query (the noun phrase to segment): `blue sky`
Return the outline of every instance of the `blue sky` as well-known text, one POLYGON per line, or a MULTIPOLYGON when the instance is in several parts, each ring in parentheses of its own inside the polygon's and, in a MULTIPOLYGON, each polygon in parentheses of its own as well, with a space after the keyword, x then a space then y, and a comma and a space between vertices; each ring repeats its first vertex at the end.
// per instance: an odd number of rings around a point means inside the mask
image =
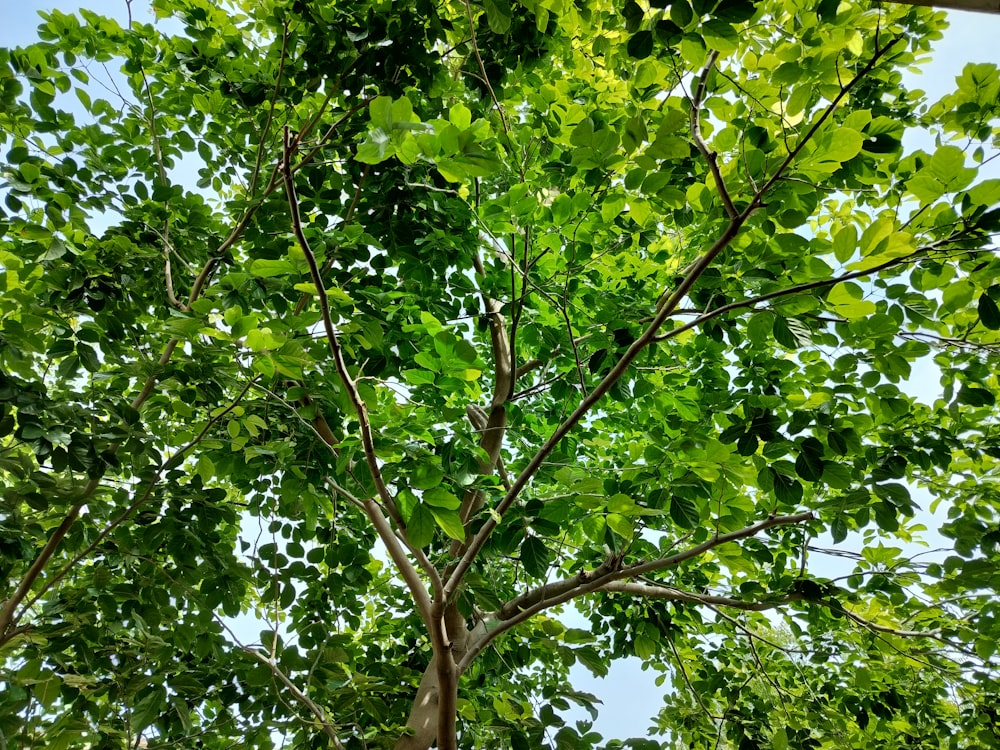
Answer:
MULTIPOLYGON (((905 82, 908 87, 924 89, 932 102, 954 88, 954 80, 967 62, 991 62, 1000 64, 1000 15, 994 15, 949 11, 951 25, 935 45, 931 61, 920 74, 906 73, 905 82)), ((605 704, 596 728, 608 739, 616 737, 624 738, 643 734, 651 718, 661 706, 661 696, 665 688, 654 686, 655 673, 640 671, 638 660, 632 659, 614 664, 607 678, 597 679, 581 668, 574 671, 576 688, 599 695, 605 704)), ((0 26, 0 46, 15 46, 27 44, 34 40, 39 11, 58 7, 67 11, 83 6, 115 17, 125 26, 127 13, 125 0, 95 0, 89 3, 51 0, 1 0, 4 4, 0 26)), ((927 398, 937 386, 937 373, 927 368, 922 375, 926 382, 910 382, 916 391, 923 390, 927 398)), ((145 3, 135 1, 133 9, 136 19, 149 20, 150 16, 144 9, 145 3)), ((909 144, 928 148, 934 145, 915 137, 909 144)), ((994 176, 1000 176, 1000 166, 991 170, 994 176)))

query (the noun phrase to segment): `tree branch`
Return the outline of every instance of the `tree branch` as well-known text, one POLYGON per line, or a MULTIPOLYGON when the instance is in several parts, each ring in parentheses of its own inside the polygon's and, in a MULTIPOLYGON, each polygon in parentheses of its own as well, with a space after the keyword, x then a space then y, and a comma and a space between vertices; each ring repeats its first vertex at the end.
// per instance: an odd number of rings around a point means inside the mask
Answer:
POLYGON ((276 678, 282 683, 292 696, 310 711, 316 719, 319 725, 330 740, 336 750, 344 750, 344 746, 337 735, 335 726, 327 718, 324 710, 297 687, 294 683, 277 665, 272 659, 247 646, 242 646, 242 650, 260 663, 268 667, 276 678))
MULTIPOLYGON (((15 610, 27 595, 78 517, 86 503, 100 485, 100 479, 90 479, 81 491, 78 499, 52 534, 20 582, 14 594, 1 605, 0 612, 0 646, 12 637, 11 626, 15 610)), ((194 282, 186 304, 187 309, 200 297, 204 288, 220 261, 240 239, 263 201, 278 185, 280 169, 275 170, 260 199, 247 208, 243 215, 212 255, 205 263, 194 282)), ((297 171, 311 161, 340 125, 352 115, 367 105, 370 99, 366 99, 349 110, 330 127, 317 144, 292 170, 297 171)), ((146 379, 140 391, 129 405, 136 411, 148 400, 159 377, 158 370, 146 379)), ((156 364, 160 369, 167 364, 179 343, 179 339, 172 339, 167 342, 156 364)), ((299 139, 315 126, 315 119, 298 135, 299 139)), ((120 445, 113 445, 110 449, 111 453, 116 453, 120 445)))
MULTIPOLYGON (((433 602, 420 580, 417 570, 407 557, 401 545, 375 499, 368 499, 363 502, 365 512, 406 584, 429 634, 436 663, 441 717, 447 713, 449 721, 439 718, 439 744, 443 750, 457 750, 457 743, 454 739, 457 708, 457 681, 445 618, 446 600, 440 578, 433 566, 427 571, 431 578, 434 595, 433 602), (449 745, 449 730, 452 739, 449 745)), ((384 480, 377 460, 367 406, 359 394, 356 382, 349 371, 333 324, 322 273, 303 230, 291 167, 292 145, 289 129, 285 127, 281 167, 294 235, 306 259, 317 294, 326 338, 336 369, 355 410, 366 461, 382 503, 388 509, 395 509, 395 501, 384 480)))
POLYGON ((695 94, 691 99, 690 127, 695 144, 699 151, 705 159, 709 167, 727 215, 731 220, 736 218, 739 214, 733 203, 718 165, 718 155, 707 148, 701 133, 700 112, 706 90, 708 77, 717 60, 719 55, 718 51, 713 51, 709 56, 700 76, 695 94))
MULTIPOLYGON (((496 613, 495 625, 474 642, 458 665, 459 673, 464 672, 479 653, 497 637, 540 612, 583 595, 599 591, 616 582, 639 577, 648 573, 674 566, 701 555, 714 548, 727 543, 754 536, 764 530, 778 526, 799 524, 815 519, 813 512, 804 512, 785 516, 771 516, 753 525, 724 534, 714 536, 702 543, 670 556, 618 568, 616 555, 609 555, 600 567, 587 571, 582 571, 572 578, 535 588, 504 604, 496 613)), ((697 601, 707 605, 735 606, 727 602, 747 603, 722 597, 715 603, 707 595, 697 601)), ((674 599, 691 601, 681 589, 663 588, 676 593, 674 599)), ((749 605, 735 608, 752 609, 749 605)), ((777 605, 762 606, 763 610, 777 605)))
POLYGON ((834 286, 839 283, 877 274, 884 270, 911 262, 933 246, 920 248, 910 255, 892 259, 871 268, 847 273, 839 276, 800 284, 736 302, 730 303, 701 314, 696 318, 676 328, 654 337, 657 342, 667 340, 703 324, 717 317, 736 310, 753 308, 764 302, 788 296, 792 296, 827 287, 834 286))
POLYGON ((502 126, 509 139, 510 137, 510 129, 505 114, 492 86, 488 76, 479 50, 475 28, 475 25, 469 0, 463 0, 470 29, 470 39, 472 47, 482 78, 482 80, 488 91, 492 101, 498 112, 502 126))
POLYGON ((764 611, 776 608, 784 604, 802 600, 804 596, 796 593, 771 601, 746 601, 718 595, 700 594, 661 584, 626 581, 613 581, 600 587, 599 591, 611 593, 620 593, 643 598, 652 598, 731 608, 746 611, 764 611))

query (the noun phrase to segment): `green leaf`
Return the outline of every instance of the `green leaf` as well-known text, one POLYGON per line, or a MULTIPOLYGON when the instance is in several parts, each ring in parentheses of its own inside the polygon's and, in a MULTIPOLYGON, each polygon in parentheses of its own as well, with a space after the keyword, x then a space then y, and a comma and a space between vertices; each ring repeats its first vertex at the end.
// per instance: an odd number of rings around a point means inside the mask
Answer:
POLYGON ((797 320, 793 318, 787 318, 780 316, 775 316, 772 329, 772 334, 777 342, 783 346, 790 349, 796 349, 810 342, 810 337, 807 329, 797 320))
POLYGON ((76 343, 76 353, 84 367, 92 373, 100 371, 101 366, 100 360, 94 348, 82 342, 76 343))
POLYGON ((984 327, 990 330, 1000 330, 1000 307, 985 293, 980 295, 978 302, 978 313, 981 321, 984 327))
POLYGON ((427 490, 438 486, 441 482, 444 476, 444 472, 438 464, 429 460, 418 462, 409 479, 410 486, 416 489, 427 490))
POLYGON ((552 559, 552 553, 538 537, 529 535, 524 538, 520 551, 520 559, 524 567, 525 572, 532 578, 544 578, 552 559))
POLYGON ((687 28, 694 20, 694 14, 689 4, 686 0, 674 0, 670 5, 670 19, 681 28, 687 28))
POLYGON ((615 513, 608 513, 606 516, 606 521, 609 528, 619 537, 624 540, 629 540, 632 538, 634 531, 633 523, 629 517, 615 513))
POLYGON ((140 732, 154 723, 166 707, 166 696, 164 688, 158 685, 150 685, 132 707, 130 724, 134 731, 140 732))
POLYGON ((670 505, 669 514, 672 521, 681 528, 690 529, 696 528, 701 522, 700 511, 696 503, 688 498, 677 495, 672 495, 670 499, 670 505))
POLYGON ((778 501, 785 505, 796 505, 801 502, 803 495, 803 488, 800 482, 796 479, 787 476, 779 472, 774 472, 773 477, 773 487, 775 496, 778 501))
POLYGON ((630 57, 637 59, 644 59, 650 56, 653 50, 653 33, 647 29, 636 33, 630 38, 627 47, 627 51, 630 57))
POLYGON ((864 292, 860 286, 853 282, 841 282, 832 287, 827 297, 828 302, 836 313, 850 320, 865 318, 874 314, 877 308, 875 304, 863 299, 864 292))
POLYGON ((286 275, 298 275, 294 264, 287 260, 280 260, 257 259, 251 263, 250 270, 255 276, 267 278, 270 277, 286 275))
POLYGON ((430 506, 447 510, 457 510, 461 505, 461 500, 456 496, 442 487, 438 486, 428 490, 423 493, 423 500, 430 506))
POLYGON ((432 540, 436 526, 435 519, 430 510, 421 504, 417 504, 414 508, 407 523, 406 532, 407 539, 414 548, 425 548, 432 540))
POLYGON ((797 475, 804 480, 812 482, 818 481, 824 474, 823 446, 814 438, 807 438, 800 444, 800 451, 795 462, 795 470, 797 475))
POLYGON ((994 395, 991 391, 981 388, 977 388, 969 386, 963 386, 959 392, 957 399, 961 403, 975 407, 992 406, 996 403, 996 399, 994 395))
POLYGON ((836 545, 842 542, 846 539, 848 532, 848 528, 845 517, 842 515, 838 515, 833 520, 830 526, 831 537, 836 545))
POLYGON ((759 346, 769 340, 772 334, 775 318, 773 313, 767 311, 763 311, 752 314, 747 325, 747 334, 749 339, 755 344, 759 346))
POLYGON ((488 23, 491 31, 496 34, 502 35, 507 33, 511 27, 512 15, 510 0, 483 0, 483 5, 486 11, 488 23))
POLYGON ((461 542, 465 542, 465 529, 460 517, 459 513, 454 510, 449 510, 439 509, 432 506, 429 509, 437 525, 452 539, 461 542))

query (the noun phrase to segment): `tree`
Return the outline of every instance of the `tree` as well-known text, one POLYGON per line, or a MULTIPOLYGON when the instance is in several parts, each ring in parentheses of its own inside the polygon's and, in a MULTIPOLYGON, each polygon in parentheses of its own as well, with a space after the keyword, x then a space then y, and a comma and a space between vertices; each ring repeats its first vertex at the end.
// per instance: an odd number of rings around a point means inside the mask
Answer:
POLYGON ((0 729, 9 747, 185 747, 610 748, 586 721, 559 713, 574 705, 596 715, 596 697, 573 689, 567 674, 575 663, 602 675, 611 661, 633 655, 670 682, 658 739, 630 739, 626 747, 995 747, 998 741, 998 381, 1000 180, 978 178, 978 167, 995 157, 1000 79, 996 65, 967 65, 953 94, 934 104, 901 86, 900 72, 927 53, 944 17, 924 7, 744 0, 606 3, 538 0, 430 3, 156 0, 157 24, 48 12, 34 45, 0 52, 5 189, 0 250, 0 431, 2 595, 0 729), (930 397, 911 393, 915 369, 941 379, 930 397), (931 146, 906 152, 902 135, 910 128, 929 130, 931 146), (949 548, 913 554, 928 523, 949 548))

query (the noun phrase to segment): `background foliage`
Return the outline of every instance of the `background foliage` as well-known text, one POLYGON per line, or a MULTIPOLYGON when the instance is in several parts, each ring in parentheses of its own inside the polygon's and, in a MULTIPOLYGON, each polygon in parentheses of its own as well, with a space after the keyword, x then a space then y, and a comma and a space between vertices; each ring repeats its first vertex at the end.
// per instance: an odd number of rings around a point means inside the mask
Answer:
POLYGON ((968 64, 953 93, 935 104, 902 87, 900 71, 926 56, 943 20, 928 8, 785 0, 385 2, 155 0, 156 25, 51 11, 32 46, 0 51, 0 136, 4 156, 0 251, 0 566, 2 570, 0 731, 9 747, 317 747, 621 748, 591 731, 596 701, 567 680, 574 663, 605 675, 610 661, 634 655, 670 685, 652 740, 639 725, 625 747, 974 748, 998 746, 998 393, 1000 180, 977 178, 977 169, 995 156, 1000 78, 995 64, 968 64), (906 152, 902 136, 913 127, 930 131, 934 148, 906 152), (913 378, 940 378, 933 399, 913 396, 913 378), (239 642, 249 622, 262 629, 256 642, 239 642))

